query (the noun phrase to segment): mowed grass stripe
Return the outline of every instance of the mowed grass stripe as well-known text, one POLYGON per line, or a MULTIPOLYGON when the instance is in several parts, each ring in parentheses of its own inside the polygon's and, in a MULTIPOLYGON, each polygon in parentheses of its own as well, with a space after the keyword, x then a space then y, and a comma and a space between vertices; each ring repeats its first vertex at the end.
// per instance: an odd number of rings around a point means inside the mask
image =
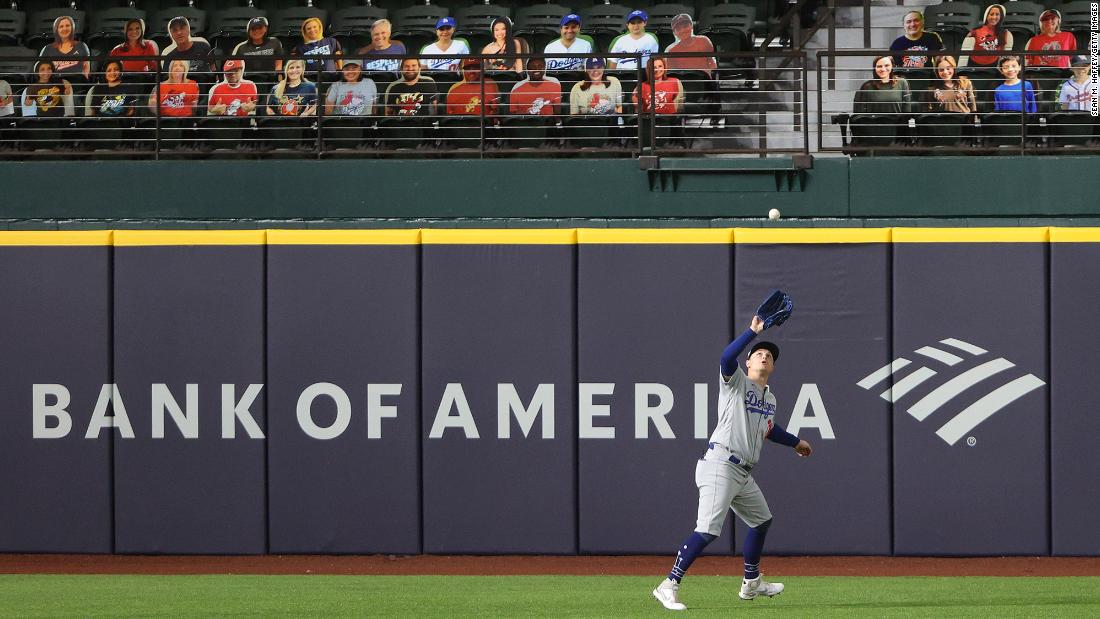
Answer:
MULTIPOLYGON (((13 617, 519 617, 671 617, 649 594, 661 577, 588 576, 266 576, 242 575, 177 576, 99 576, 0 575, 0 616, 13 617)), ((1100 617, 1100 577, 1020 578, 980 577, 807 577, 775 578, 787 584, 787 591, 776 598, 742 602, 737 596, 740 579, 698 575, 687 578, 681 595, 692 617, 756 616, 761 617, 1100 617)))

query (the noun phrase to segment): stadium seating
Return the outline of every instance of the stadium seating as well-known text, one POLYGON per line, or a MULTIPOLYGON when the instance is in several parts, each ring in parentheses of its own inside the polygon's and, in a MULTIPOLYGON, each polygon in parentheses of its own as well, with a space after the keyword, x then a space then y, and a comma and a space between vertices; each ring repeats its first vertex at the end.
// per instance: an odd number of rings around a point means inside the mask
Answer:
POLYGON ((1039 30, 1039 16, 1045 9, 1044 5, 1023 0, 1016 0, 1011 2, 1005 2, 1006 14, 1002 23, 1005 29, 1013 33, 1013 38, 1019 44, 1015 46, 1021 50, 1029 38, 1036 35, 1039 30))
POLYGON ((152 19, 146 22, 146 38, 154 40, 162 50, 171 43, 167 27, 170 20, 178 15, 187 18, 193 36, 205 37, 207 31, 207 12, 190 6, 163 8, 154 13, 152 19))
POLYGON ((625 31, 625 19, 632 9, 619 4, 601 4, 583 8, 578 12, 582 20, 582 30, 591 36, 597 49, 605 51, 609 49, 613 40, 625 31))
POLYGON ((91 24, 84 37, 84 41, 94 53, 105 53, 121 42, 125 41, 124 28, 126 23, 132 19, 146 20, 146 12, 130 7, 117 7, 97 11, 91 15, 91 24))
POLYGON ((648 9, 649 20, 646 28, 658 36, 662 49, 674 41, 671 26, 671 21, 676 15, 683 14, 693 15, 693 8, 682 4, 658 4, 648 9))
POLYGON ((435 25, 440 18, 450 16, 447 8, 430 5, 418 5, 397 10, 391 13, 392 26, 391 31, 392 38, 402 40, 407 50, 418 50, 435 39, 435 25))
POLYGON ((516 11, 515 16, 514 34, 524 37, 528 42, 532 50, 542 50, 546 44, 560 37, 560 19, 573 11, 569 8, 561 5, 547 3, 521 8, 516 11))
POLYGON ((1086 47, 1089 40, 1091 17, 1091 7, 1094 3, 1089 0, 1077 0, 1064 3, 1059 9, 1062 15, 1062 30, 1073 33, 1082 48, 1086 47))
POLYGON ((511 17, 511 9, 497 4, 476 4, 458 10, 455 14, 457 24, 456 35, 466 38, 470 46, 471 51, 479 51, 492 40, 489 28, 493 20, 499 17, 511 17))
POLYGON ((330 35, 336 38, 344 49, 353 50, 369 43, 371 26, 379 19, 387 18, 388 13, 387 9, 372 6, 363 5, 341 8, 333 14, 330 29, 330 35))
POLYGON ((923 13, 925 21, 925 29, 937 33, 947 49, 958 49, 969 30, 976 26, 981 19, 982 11, 979 7, 968 2, 958 1, 953 1, 925 7, 923 13))
POLYGON ((85 26, 85 11, 68 8, 55 8, 37 12, 31 15, 27 23, 26 42, 28 47, 38 49, 54 40, 53 27, 54 22, 58 17, 65 16, 72 17, 75 25, 74 33, 78 38, 83 34, 85 26))
POLYGON ((23 11, 5 8, 0 10, 0 45, 10 45, 18 43, 26 33, 27 17, 23 11))
MULTIPOLYGON (((751 30, 755 17, 755 8, 734 4, 719 4, 704 10, 699 21, 698 32, 707 36, 713 42, 716 52, 740 52, 751 51, 753 47, 751 30)), ((755 66, 755 62, 750 58, 725 60, 722 65, 743 68, 755 66)))
POLYGON ((302 25, 305 20, 314 17, 319 18, 326 27, 326 34, 332 34, 327 31, 328 15, 325 10, 313 7, 295 7, 278 10, 272 17, 269 29, 269 35, 280 38, 284 43, 284 47, 291 41, 299 41, 302 37, 302 25))
MULTIPOLYGON (((257 8, 247 7, 229 7, 215 12, 210 22, 208 39, 212 45, 226 52, 247 35, 247 23, 254 17, 267 17, 266 11, 257 8)), ((284 49, 288 49, 287 45, 288 41, 283 41, 284 49)), ((300 23, 299 25, 299 41, 300 37, 300 23)))

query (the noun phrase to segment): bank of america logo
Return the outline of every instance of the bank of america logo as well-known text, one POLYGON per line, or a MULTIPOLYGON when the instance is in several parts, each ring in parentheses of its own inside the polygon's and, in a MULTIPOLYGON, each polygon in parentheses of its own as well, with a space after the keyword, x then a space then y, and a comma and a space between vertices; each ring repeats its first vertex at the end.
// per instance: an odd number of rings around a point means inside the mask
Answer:
MULTIPOLYGON (((995 387, 985 395, 950 419, 936 431, 937 435, 951 446, 984 421, 1009 404, 1046 383, 1030 373, 995 387)), ((997 358, 983 363, 953 376, 908 407, 907 413, 921 422, 940 408, 948 406, 952 399, 978 384, 1014 367, 1013 363, 1003 358, 997 358)), ((915 388, 938 375, 937 370, 925 364, 913 370, 906 369, 915 362, 903 357, 899 357, 859 381, 858 386, 866 390, 871 390, 896 374, 906 374, 880 393, 880 398, 896 404, 915 388)), ((939 341, 940 346, 925 346, 912 352, 947 367, 939 370, 946 372, 965 360, 960 354, 975 357, 986 355, 987 351, 973 344, 954 338, 939 341)))

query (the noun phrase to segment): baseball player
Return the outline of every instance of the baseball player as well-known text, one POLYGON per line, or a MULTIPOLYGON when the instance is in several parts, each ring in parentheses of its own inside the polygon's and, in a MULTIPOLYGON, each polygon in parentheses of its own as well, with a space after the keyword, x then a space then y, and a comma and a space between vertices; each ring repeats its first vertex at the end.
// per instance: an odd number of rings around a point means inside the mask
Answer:
POLYGON ((806 457, 813 453, 810 444, 789 433, 775 421, 776 399, 767 384, 780 351, 774 343, 761 341, 752 346, 743 371, 738 367, 737 357, 765 327, 765 320, 758 315, 752 318, 749 328, 726 347, 721 356, 721 378, 718 404, 719 418, 705 454, 696 465, 696 483, 699 489, 698 521, 695 530, 681 545, 670 573, 651 593, 668 610, 686 610, 678 595, 682 578, 694 560, 708 544, 720 535, 728 509, 732 509, 749 527, 744 544, 744 577, 739 596, 744 600, 751 600, 761 595, 772 597, 782 592, 785 585, 764 581, 759 570, 759 561, 766 534, 772 522, 772 515, 761 491, 750 473, 759 460, 765 438, 794 449, 799 456, 806 457))

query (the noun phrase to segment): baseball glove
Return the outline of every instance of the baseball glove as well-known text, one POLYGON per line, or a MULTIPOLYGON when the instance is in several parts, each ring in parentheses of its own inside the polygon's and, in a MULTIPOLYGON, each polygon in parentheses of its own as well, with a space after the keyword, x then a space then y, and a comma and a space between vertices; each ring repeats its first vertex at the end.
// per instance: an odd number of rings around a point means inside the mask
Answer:
POLYGON ((764 329, 783 324, 790 316, 793 310, 793 302, 787 294, 777 289, 760 305, 755 314, 764 322, 764 329))

